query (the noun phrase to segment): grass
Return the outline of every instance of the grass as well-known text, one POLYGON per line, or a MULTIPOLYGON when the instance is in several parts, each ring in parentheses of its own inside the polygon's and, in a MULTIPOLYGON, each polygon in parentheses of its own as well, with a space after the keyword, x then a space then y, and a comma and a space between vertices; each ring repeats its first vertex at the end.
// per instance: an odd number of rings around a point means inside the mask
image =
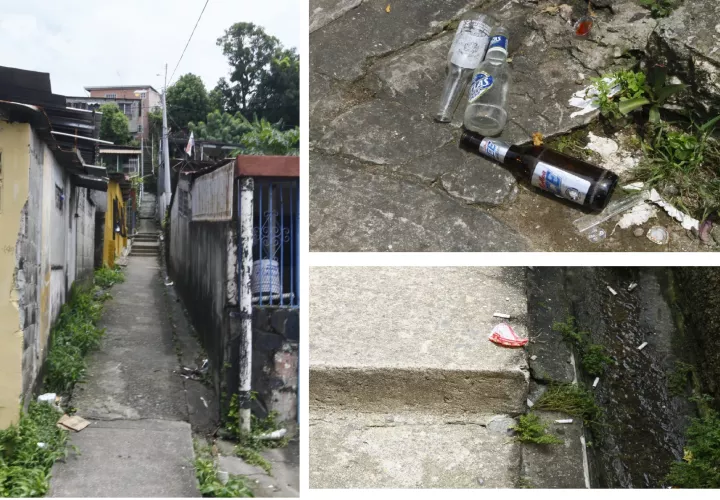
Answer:
POLYGON ((585 372, 592 376, 598 377, 604 373, 608 366, 614 364, 614 360, 608 356, 606 348, 599 344, 590 343, 589 338, 589 333, 578 329, 575 318, 569 315, 564 322, 555 322, 552 327, 553 331, 560 333, 565 341, 571 344, 578 350, 581 366, 585 372))
POLYGON ((203 497, 230 498, 244 497, 245 498, 254 496, 247 484, 245 479, 241 476, 230 475, 228 481, 224 484, 217 478, 217 467, 208 448, 199 446, 197 442, 194 442, 196 457, 194 463, 195 470, 199 485, 199 490, 203 497))
POLYGON ((124 276, 119 267, 110 268, 106 266, 94 272, 94 283, 102 288, 109 288, 115 284, 124 282, 124 276))
POLYGON ((50 473, 53 463, 67 455, 67 434, 55 425, 61 415, 54 407, 48 404, 31 403, 27 413, 23 413, 17 423, 0 432, 0 497, 42 497, 48 492, 50 473), (45 443, 42 448, 38 443, 45 443))
POLYGON ((690 383, 694 385, 695 373, 693 365, 680 361, 676 361, 674 369, 668 376, 668 387, 671 395, 676 396, 685 396, 690 383))
POLYGON ((714 128, 720 116, 701 125, 693 123, 686 125, 663 122, 650 126, 643 145, 645 158, 633 172, 635 180, 641 181, 654 188, 676 207, 703 221, 714 211, 720 209, 720 144, 712 136, 714 128))
POLYGON ((528 413, 519 417, 518 424, 512 428, 517 434, 515 439, 522 443, 530 443, 544 445, 549 445, 564 444, 563 440, 547 432, 547 424, 542 423, 537 415, 533 413, 528 413))
POLYGON ((547 147, 564 154, 582 159, 588 159, 590 156, 590 151, 584 148, 588 142, 588 133, 587 129, 578 129, 570 133, 552 138, 547 141, 547 147))
POLYGON ((598 427, 603 421, 603 413, 600 407, 596 403, 593 394, 578 385, 566 384, 552 384, 548 388, 538 400, 533 407, 538 410, 557 411, 582 419, 584 424, 596 433, 598 427))
POLYGON ((686 433, 687 443, 685 447, 683 461, 673 463, 666 480, 671 485, 682 488, 720 488, 720 417, 716 411, 708 410, 705 415, 694 420, 686 433))
MULTIPOLYGON (((273 411, 264 419, 251 415, 251 434, 243 434, 239 428, 239 401, 237 395, 232 395, 225 424, 225 428, 238 442, 235 451, 237 455, 249 464, 261 467, 270 475, 273 466, 260 452, 269 448, 277 448, 286 446, 289 440, 287 437, 277 440, 264 440, 258 438, 261 435, 281 429, 277 421, 278 413, 273 411)), ((252 397, 257 396, 253 393, 252 397)))

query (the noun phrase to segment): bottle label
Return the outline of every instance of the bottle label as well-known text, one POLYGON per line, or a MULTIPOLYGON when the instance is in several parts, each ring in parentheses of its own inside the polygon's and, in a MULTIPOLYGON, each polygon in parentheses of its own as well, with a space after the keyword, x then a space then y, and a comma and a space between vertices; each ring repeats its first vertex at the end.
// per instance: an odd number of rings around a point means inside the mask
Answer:
POLYGON ((503 142, 486 138, 483 138, 479 148, 480 153, 499 162, 504 162, 505 157, 509 149, 509 145, 503 142))
POLYGON ((554 195, 582 205, 584 202, 591 185, 589 181, 553 166, 543 162, 538 162, 532 175, 531 184, 554 195))
POLYGON ((491 50, 500 51, 507 55, 508 51, 507 52, 508 42, 507 37, 500 35, 498 35, 491 38, 489 47, 488 52, 491 50))
POLYGON ((490 26, 479 20, 462 20, 459 24, 451 48, 451 62, 459 67, 469 69, 475 69, 483 59, 489 43, 490 26))
POLYGON ((474 76, 470 86, 468 102, 473 104, 493 86, 494 80, 492 76, 484 72, 479 72, 474 76))

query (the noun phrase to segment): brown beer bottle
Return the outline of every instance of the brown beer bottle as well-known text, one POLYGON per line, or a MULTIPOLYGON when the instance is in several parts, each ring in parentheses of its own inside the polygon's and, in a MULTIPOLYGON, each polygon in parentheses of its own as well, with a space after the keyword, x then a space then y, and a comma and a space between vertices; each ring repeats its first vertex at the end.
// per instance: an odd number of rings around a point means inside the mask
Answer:
POLYGON ((465 130, 460 139, 460 148, 499 162, 537 187, 554 195, 600 212, 608 203, 618 181, 618 176, 610 171, 586 162, 540 146, 529 145, 525 146, 512 145, 465 130))

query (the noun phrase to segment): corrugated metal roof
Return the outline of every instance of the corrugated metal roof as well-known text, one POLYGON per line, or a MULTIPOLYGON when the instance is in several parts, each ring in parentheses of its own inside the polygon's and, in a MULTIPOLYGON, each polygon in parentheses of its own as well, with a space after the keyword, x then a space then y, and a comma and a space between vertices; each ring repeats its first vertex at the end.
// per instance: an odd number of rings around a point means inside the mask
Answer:
POLYGON ((100 154, 124 154, 139 155, 141 154, 141 150, 137 150, 117 149, 105 149, 101 148, 99 151, 100 154))

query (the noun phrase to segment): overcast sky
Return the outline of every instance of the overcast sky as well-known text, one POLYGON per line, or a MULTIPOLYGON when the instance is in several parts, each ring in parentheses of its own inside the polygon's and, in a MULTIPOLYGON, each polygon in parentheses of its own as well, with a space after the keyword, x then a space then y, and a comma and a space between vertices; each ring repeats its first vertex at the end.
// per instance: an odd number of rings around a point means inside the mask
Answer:
MULTIPOLYGON (((0 65, 50 73, 53 93, 71 96, 85 96, 84 86, 138 85, 150 84, 160 91, 163 84, 164 64, 168 63, 169 80, 206 0, 0 0, 0 65)), ((265 28, 266 32, 278 38, 286 48, 299 46, 300 26, 300 0, 210 0, 173 80, 188 72, 199 75, 210 91, 221 77, 227 76, 229 69, 227 61, 216 41, 234 22, 251 22, 265 28)))

